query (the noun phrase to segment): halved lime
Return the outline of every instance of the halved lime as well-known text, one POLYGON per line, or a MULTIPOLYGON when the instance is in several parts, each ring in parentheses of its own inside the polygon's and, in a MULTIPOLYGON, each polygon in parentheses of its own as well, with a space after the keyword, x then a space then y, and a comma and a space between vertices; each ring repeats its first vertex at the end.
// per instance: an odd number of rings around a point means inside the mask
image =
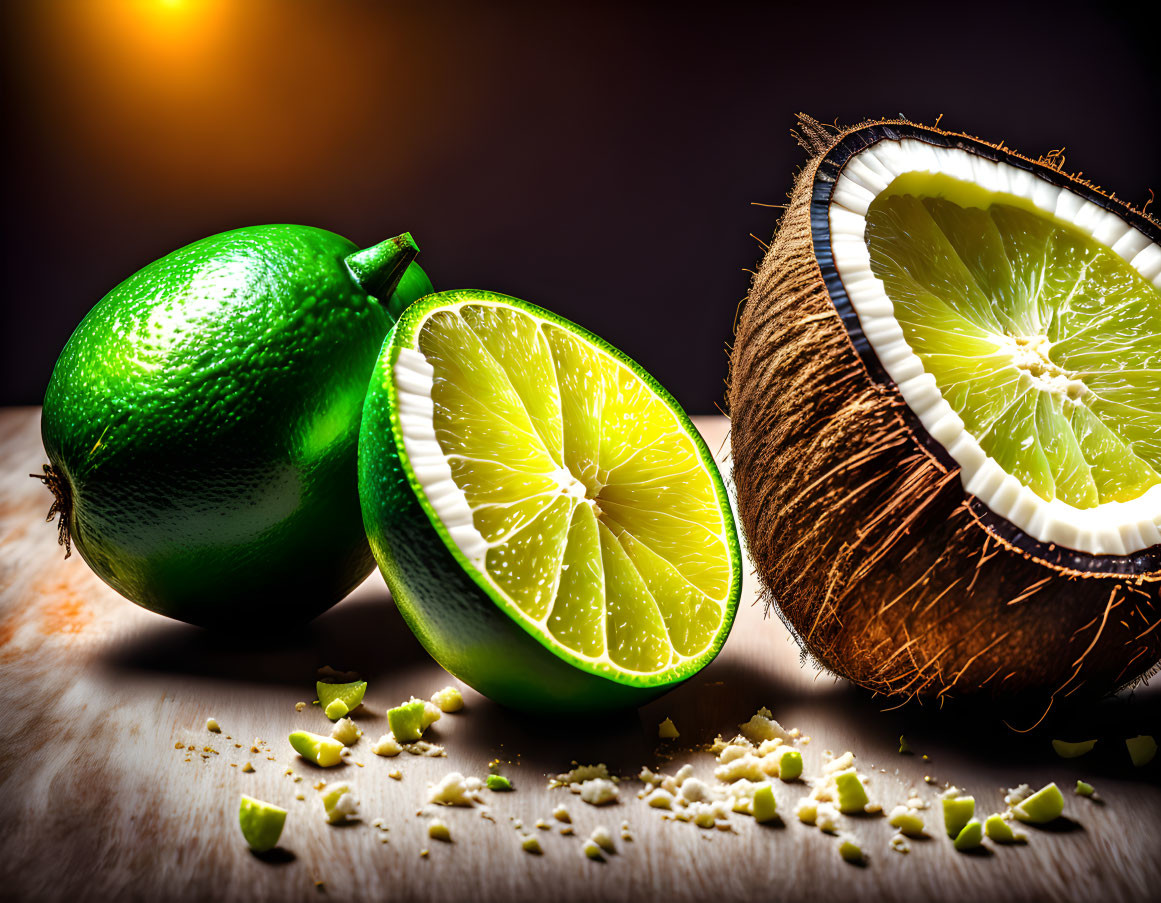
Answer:
POLYGON ((437 661, 462 680, 498 701, 521 707, 577 710, 638 703, 692 675, 716 656, 732 623, 741 584, 740 553, 728 498, 711 455, 678 404, 636 363, 575 324, 517 299, 488 292, 462 291, 430 295, 406 311, 387 340, 370 386, 360 435, 359 478, 364 520, 376 558, 405 620, 437 661))
POLYGON ((1117 253, 1078 228, 1037 209, 1021 198, 989 192, 948 176, 911 176, 903 194, 889 187, 870 204, 865 227, 873 272, 882 280, 906 340, 985 453, 1045 500, 1059 499, 1077 509, 1136 499, 1161 481, 1161 293, 1117 253))

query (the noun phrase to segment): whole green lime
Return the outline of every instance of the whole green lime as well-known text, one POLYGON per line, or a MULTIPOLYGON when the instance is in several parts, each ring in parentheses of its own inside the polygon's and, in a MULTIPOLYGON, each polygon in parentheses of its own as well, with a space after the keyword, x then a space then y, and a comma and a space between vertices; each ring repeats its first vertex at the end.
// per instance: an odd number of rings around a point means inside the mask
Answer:
POLYGON ((366 577, 374 565, 361 522, 356 475, 357 436, 365 391, 384 337, 398 312, 433 289, 414 259, 417 250, 408 233, 361 251, 348 240, 322 229, 293 225, 266 225, 235 230, 199 240, 144 267, 100 300, 73 333, 55 366, 45 397, 41 434, 50 461, 42 478, 55 493, 62 542, 73 544, 97 575, 129 600, 169 617, 205 626, 237 626, 257 618, 280 624, 307 619, 329 608, 366 577))

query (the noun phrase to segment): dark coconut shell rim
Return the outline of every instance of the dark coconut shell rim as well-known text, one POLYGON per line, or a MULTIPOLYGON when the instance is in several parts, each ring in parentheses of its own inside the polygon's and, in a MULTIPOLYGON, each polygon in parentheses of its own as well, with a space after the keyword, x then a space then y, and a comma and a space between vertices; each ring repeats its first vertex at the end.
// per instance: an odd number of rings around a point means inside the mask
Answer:
MULTIPOLYGON (((937 146, 961 149, 996 162, 1005 162, 1076 194, 1117 215, 1157 244, 1161 244, 1161 231, 1153 221, 1095 189, 1056 170, 963 135, 945 133, 906 123, 875 123, 846 134, 819 161, 813 185, 810 212, 813 252, 832 302, 857 353, 872 380, 899 394, 899 389, 883 367, 864 332, 835 265, 829 230, 829 205, 839 175, 850 159, 880 141, 912 138, 937 146)), ((1014 548, 1051 567, 1092 575, 1143 576, 1161 569, 1161 543, 1127 555, 1096 555, 1037 540, 986 506, 978 497, 968 496, 967 503, 974 518, 1003 544, 1014 548)), ((925 451, 951 472, 960 468, 943 445, 932 437, 908 405, 904 403, 902 417, 925 451)))

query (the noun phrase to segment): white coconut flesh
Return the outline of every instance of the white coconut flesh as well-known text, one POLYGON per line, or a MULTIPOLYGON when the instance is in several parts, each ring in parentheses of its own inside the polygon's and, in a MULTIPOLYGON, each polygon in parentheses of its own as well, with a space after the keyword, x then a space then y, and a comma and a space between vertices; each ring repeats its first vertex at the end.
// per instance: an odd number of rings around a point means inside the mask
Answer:
POLYGON ((924 429, 958 463, 964 488, 990 510, 1036 540, 1094 555, 1128 555, 1161 542, 1161 247, 1122 218, 1074 192, 1010 164, 992 161, 968 151, 906 139, 880 141, 848 160, 836 182, 828 215, 834 263, 868 343, 924 429))

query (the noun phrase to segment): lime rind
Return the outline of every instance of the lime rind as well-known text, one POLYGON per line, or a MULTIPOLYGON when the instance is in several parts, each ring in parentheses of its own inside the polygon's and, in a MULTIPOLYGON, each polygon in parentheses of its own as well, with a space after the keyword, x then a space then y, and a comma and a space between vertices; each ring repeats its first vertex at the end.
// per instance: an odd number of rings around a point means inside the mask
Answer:
POLYGON ((630 687, 655 688, 676 683, 688 678, 716 656, 725 640, 735 614, 741 587, 741 555, 731 505, 713 458, 698 432, 672 396, 635 362, 603 340, 562 317, 518 299, 496 293, 480 291, 439 292, 418 301, 405 312, 390 335, 383 384, 391 420, 396 450, 404 475, 424 513, 446 549, 472 581, 504 614, 542 647, 578 670, 630 687), (698 654, 678 658, 676 663, 651 672, 636 671, 578 654, 552 637, 541 622, 533 621, 522 606, 494 582, 463 549, 434 507, 406 449, 401 418, 409 415, 405 410, 401 414, 395 377, 402 350, 416 354, 417 335, 426 319, 436 311, 459 305, 484 306, 491 305, 513 308, 564 331, 631 372, 663 404, 692 445, 695 456, 711 484, 723 530, 721 537, 729 562, 719 628, 698 654))
POLYGON ((320 705, 325 712, 335 701, 341 702, 347 710, 340 713, 336 717, 341 717, 356 708, 362 703, 367 687, 367 681, 358 681, 338 684, 319 681, 316 685, 316 693, 320 705))

